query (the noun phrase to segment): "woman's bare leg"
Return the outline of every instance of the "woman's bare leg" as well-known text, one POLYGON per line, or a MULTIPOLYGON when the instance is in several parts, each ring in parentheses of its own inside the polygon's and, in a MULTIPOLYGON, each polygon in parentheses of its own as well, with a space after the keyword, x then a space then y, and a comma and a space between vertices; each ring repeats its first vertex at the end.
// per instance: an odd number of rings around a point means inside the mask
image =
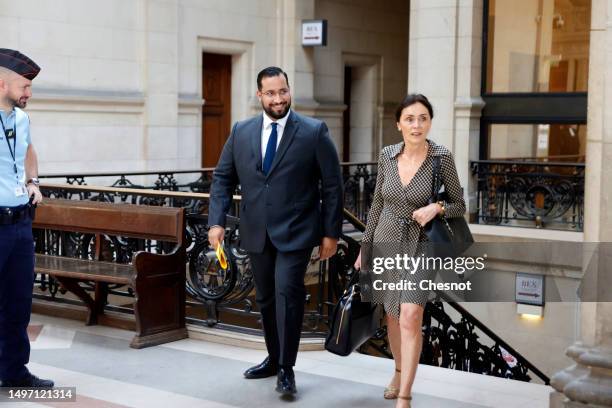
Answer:
MULTIPOLYGON (((388 314, 386 316, 388 340, 389 340, 389 344, 394 360, 396 370, 401 369, 401 340, 400 335, 399 320, 388 314)), ((388 387, 389 393, 386 393, 387 398, 390 398, 392 393, 391 389, 399 390, 400 384, 400 373, 394 370, 393 376, 388 387)))
MULTIPOLYGON (((401 373, 400 396, 410 396, 416 373, 420 357, 422 345, 422 323, 424 308, 419 305, 407 303, 401 304, 399 324, 401 341, 401 373)), ((410 406, 410 402, 402 399, 398 399, 396 407, 406 407, 410 406)))

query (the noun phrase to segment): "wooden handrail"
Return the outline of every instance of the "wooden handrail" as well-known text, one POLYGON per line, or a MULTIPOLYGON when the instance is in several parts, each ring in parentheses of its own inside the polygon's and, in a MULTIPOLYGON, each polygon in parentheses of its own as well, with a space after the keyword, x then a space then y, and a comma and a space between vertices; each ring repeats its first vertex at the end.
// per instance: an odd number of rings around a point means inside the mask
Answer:
POLYGON ((366 228, 366 224, 365 224, 355 215, 352 212, 345 208, 343 208, 343 212, 345 219, 359 231, 364 232, 366 228))

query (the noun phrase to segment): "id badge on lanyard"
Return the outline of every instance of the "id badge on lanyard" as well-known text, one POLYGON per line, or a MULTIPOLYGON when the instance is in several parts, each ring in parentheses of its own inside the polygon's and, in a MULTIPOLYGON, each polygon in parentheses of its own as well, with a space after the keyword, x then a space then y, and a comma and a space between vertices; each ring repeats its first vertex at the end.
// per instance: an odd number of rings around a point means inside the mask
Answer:
POLYGON ((27 189, 25 185, 25 174, 23 175, 22 180, 20 180, 17 167, 16 158, 16 144, 17 140, 16 123, 13 129, 6 129, 3 121, 0 116, 0 124, 2 125, 2 129, 5 135, 5 139, 11 156, 13 160, 13 168, 15 176, 16 184, 14 191, 16 197, 27 195, 27 189), (10 139, 14 140, 13 141, 13 146, 11 147, 10 139))

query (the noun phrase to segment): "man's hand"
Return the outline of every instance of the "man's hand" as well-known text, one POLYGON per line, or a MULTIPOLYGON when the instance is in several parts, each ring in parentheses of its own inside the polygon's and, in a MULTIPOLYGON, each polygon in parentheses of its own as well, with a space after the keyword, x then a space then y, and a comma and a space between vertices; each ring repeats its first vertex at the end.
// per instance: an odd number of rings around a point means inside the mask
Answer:
POLYGON ((412 215, 413 219, 423 227, 430 221, 435 217, 442 211, 442 207, 437 203, 433 203, 423 207, 419 208, 418 210, 414 211, 412 215))
POLYGON ((336 253, 337 249, 337 245, 338 239, 329 237, 323 237, 321 244, 319 248, 319 257, 320 261, 324 261, 328 259, 336 253))
POLYGON ((32 202, 32 204, 37 204, 43 201, 43 197, 38 187, 38 186, 35 185, 31 183, 27 184, 26 188, 28 192, 28 197, 33 197, 32 202))
POLYGON ((211 247, 215 249, 223 242, 224 238, 225 229, 222 227, 218 226, 214 226, 209 229, 208 236, 208 240, 211 247))

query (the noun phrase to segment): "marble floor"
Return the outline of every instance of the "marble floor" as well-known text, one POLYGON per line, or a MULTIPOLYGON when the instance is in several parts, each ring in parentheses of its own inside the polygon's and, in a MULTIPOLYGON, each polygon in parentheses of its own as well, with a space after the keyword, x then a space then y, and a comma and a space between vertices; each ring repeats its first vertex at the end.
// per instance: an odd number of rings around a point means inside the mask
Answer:
MULTIPOLYGON (((395 402, 383 400, 382 392, 394 368, 391 360, 356 354, 344 358, 322 351, 300 352, 295 370, 298 389, 297 398, 283 401, 274 390, 275 379, 245 380, 241 373, 252 364, 260 362, 267 354, 263 351, 191 339, 139 350, 128 348, 133 333, 117 329, 99 326, 87 327, 80 322, 33 314, 30 330, 32 348, 30 370, 38 376, 55 379, 57 386, 76 387, 77 402, 0 402, 0 407, 110 407, 199 407, 222 408, 245 407, 317 407, 393 407, 395 402)), ((502 408, 546 408, 551 387, 420 365, 413 391, 413 407, 502 408)))

